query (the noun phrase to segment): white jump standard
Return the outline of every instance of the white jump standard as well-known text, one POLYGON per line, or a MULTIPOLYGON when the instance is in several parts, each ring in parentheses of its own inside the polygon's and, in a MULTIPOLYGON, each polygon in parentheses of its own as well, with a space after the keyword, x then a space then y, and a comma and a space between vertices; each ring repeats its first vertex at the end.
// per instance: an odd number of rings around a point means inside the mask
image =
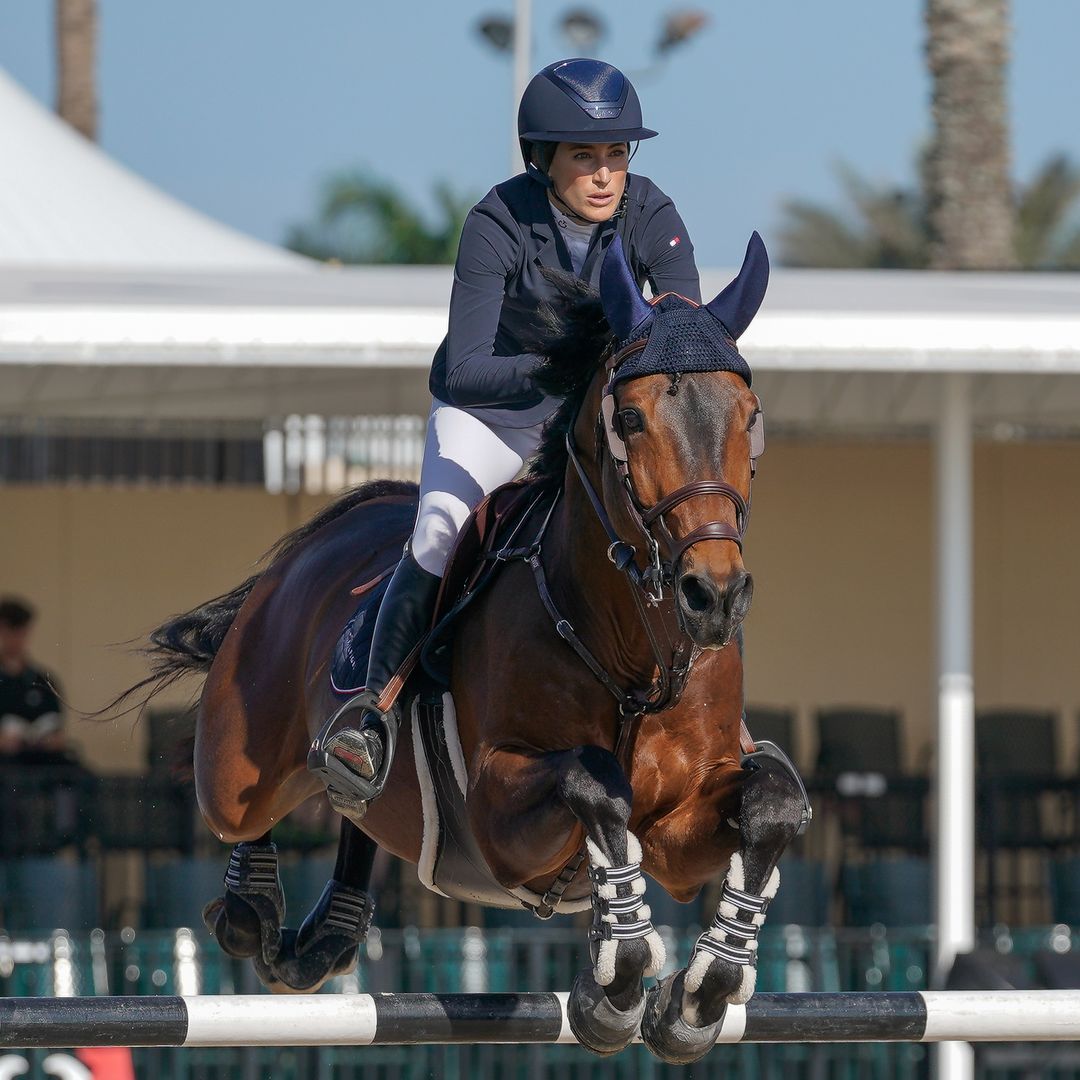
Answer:
MULTIPOLYGON (((323 995, 293 999, 260 995, 178 997, 0 998, 0 1049, 57 1048, 101 1046, 233 1046, 575 1043, 566 1015, 566 994, 544 993, 500 994, 435 994, 323 995)), ((1015 1041, 1071 1041, 1080 1039, 1080 991, 931 991, 921 992, 757 994, 744 1006, 728 1006, 719 1043, 1015 1041)))

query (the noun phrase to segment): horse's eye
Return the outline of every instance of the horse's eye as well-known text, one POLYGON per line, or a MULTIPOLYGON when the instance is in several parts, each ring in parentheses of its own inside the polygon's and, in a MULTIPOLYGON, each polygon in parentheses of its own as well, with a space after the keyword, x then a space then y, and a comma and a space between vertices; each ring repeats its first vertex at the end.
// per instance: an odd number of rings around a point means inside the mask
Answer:
POLYGON ((621 410, 619 414, 620 428, 624 434, 635 433, 643 431, 645 426, 644 419, 639 411, 635 408, 626 408, 621 410))

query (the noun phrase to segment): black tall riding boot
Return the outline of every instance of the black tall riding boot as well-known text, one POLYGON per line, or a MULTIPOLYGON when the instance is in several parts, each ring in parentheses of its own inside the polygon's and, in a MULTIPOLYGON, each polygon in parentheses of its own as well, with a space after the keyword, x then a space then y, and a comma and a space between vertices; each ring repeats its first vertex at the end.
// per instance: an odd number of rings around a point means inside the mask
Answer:
POLYGON ((365 688, 352 697, 324 724, 310 747, 307 765, 323 781, 336 808, 347 811, 355 818, 363 815, 369 802, 380 794, 391 766, 399 719, 393 706, 384 713, 377 705, 388 684, 429 629, 441 579, 423 569, 407 550, 393 575, 382 601, 374 627, 365 688))

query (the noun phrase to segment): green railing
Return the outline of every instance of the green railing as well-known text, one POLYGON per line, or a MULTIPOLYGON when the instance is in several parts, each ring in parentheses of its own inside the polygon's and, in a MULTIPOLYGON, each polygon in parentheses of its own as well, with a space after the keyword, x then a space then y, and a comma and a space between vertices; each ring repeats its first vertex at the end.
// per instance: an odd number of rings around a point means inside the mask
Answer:
MULTIPOLYGON (((324 1080, 409 1080, 424 1077, 489 1077, 493 1080, 583 1080, 678 1077, 696 1080, 910 1080, 927 1075, 928 1050, 915 1044, 721 1047, 689 1070, 666 1068, 640 1047, 603 1061, 575 1047, 525 1046, 232 1049, 136 1049, 134 1055, 137 1077, 185 1080, 324 1080)), ((200 931, 138 933, 130 931, 72 936, 60 932, 0 938, 0 995, 255 993, 260 989, 249 964, 230 960, 200 931)), ((567 990, 587 957, 581 930, 539 927, 535 930, 387 931, 372 934, 356 974, 334 980, 325 992, 496 992, 522 990, 567 990)), ((925 927, 906 930, 811 930, 794 927, 766 927, 761 943, 758 986, 762 991, 925 989, 933 940, 925 927)), ((1062 953, 1080 945, 1066 927, 1010 933, 1001 929, 988 939, 998 950, 1025 958, 1046 947, 1062 953)), ((695 935, 681 932, 667 935, 671 962, 686 960, 695 935)), ((1080 1070, 1057 1069, 1038 1073, 1080 1080, 1080 1070)), ((1001 1075, 983 1058, 979 1072, 985 1080, 1001 1075)), ((39 1075, 43 1053, 28 1055, 39 1075)))

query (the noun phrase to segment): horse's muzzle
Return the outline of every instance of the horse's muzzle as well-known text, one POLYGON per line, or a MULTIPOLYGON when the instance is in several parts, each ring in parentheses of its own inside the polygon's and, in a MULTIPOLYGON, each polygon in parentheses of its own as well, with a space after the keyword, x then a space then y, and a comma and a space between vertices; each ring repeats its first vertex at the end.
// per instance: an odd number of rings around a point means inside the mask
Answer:
POLYGON ((740 567, 732 572, 722 586, 707 574, 691 570, 679 575, 676 591, 677 610, 684 630, 700 648, 720 649, 730 642, 749 609, 753 592, 753 580, 749 572, 740 567))

